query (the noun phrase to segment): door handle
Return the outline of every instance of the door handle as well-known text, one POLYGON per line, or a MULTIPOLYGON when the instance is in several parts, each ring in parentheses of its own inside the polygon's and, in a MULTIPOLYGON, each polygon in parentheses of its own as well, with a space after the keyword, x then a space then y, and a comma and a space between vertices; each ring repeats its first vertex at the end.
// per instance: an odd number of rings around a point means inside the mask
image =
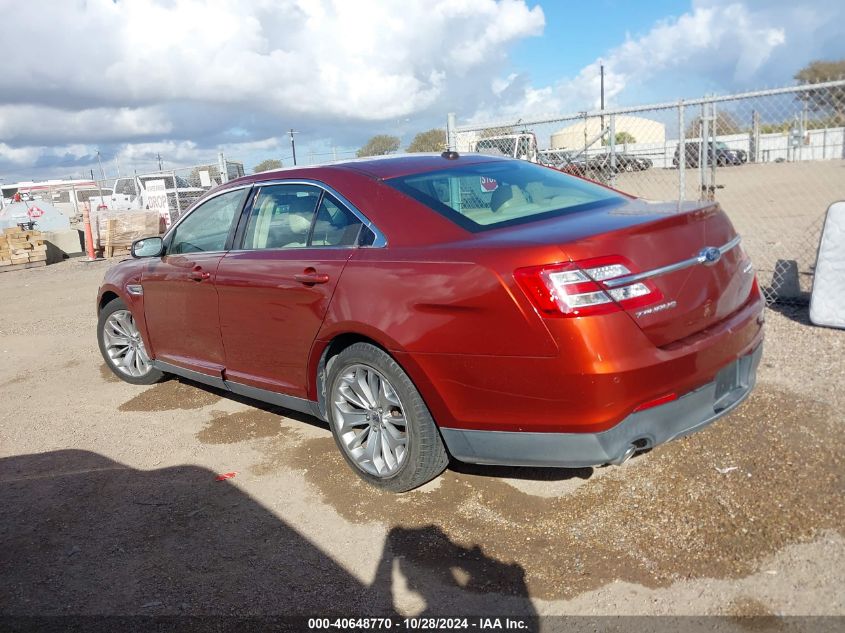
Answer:
POLYGON ((329 280, 329 275, 317 273, 318 272, 312 270, 304 273, 294 275, 294 279, 298 282, 306 285, 323 284, 327 283, 329 280))
POLYGON ((200 271, 193 271, 188 274, 189 279, 199 282, 209 279, 211 276, 210 272, 200 271))

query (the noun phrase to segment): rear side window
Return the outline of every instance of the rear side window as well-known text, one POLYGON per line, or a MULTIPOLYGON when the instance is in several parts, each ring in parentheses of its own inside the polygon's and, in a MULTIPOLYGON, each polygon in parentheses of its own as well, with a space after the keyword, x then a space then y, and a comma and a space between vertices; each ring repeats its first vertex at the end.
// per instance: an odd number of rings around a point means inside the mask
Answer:
POLYGON ((307 247, 315 210, 322 192, 319 188, 308 185, 276 185, 261 188, 254 199, 244 235, 243 248, 247 250, 307 247))
POLYGON ((244 235, 243 248, 247 250, 316 247, 337 247, 358 245, 362 222, 350 211, 331 196, 316 186, 301 184, 263 186, 256 196, 252 206, 244 235))
POLYGON ((313 229, 310 245, 315 246, 353 246, 358 244, 358 237, 361 231, 362 223, 356 216, 327 194, 324 194, 319 206, 313 229))
POLYGON ((386 183, 434 210, 466 229, 474 232, 533 221, 621 202, 624 198, 615 192, 553 169, 522 161, 513 160, 460 166, 450 169, 389 179, 386 183))

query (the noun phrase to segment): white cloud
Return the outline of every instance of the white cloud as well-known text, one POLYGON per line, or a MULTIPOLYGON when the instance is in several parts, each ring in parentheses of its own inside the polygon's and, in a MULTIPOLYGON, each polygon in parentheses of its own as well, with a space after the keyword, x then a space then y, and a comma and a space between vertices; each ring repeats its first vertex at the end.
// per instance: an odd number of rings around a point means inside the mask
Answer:
MULTIPOLYGON (((504 121, 530 117, 541 117, 599 108, 600 102, 600 63, 605 65, 605 97, 607 105, 612 106, 625 93, 656 79, 690 77, 707 78, 716 77, 722 89, 749 85, 772 60, 774 53, 788 45, 791 33, 804 35, 818 26, 818 19, 797 23, 787 18, 793 6, 785 3, 779 8, 773 3, 763 3, 761 8, 746 3, 711 1, 695 3, 690 11, 676 18, 658 21, 645 34, 626 37, 625 41, 580 70, 576 76, 563 79, 553 86, 535 87, 525 82, 523 77, 514 75, 494 82, 496 94, 504 97, 479 109, 473 117, 473 121, 498 120, 504 121)), ((789 74, 785 78, 781 69, 781 83, 789 82, 789 74)), ((675 93, 671 98, 700 95, 686 95, 675 93)), ((806 13, 814 14, 812 9, 804 9, 806 13)))
POLYGON ((373 0, 260 0, 251 3, 228 0, 124 0, 90 0, 85 3, 37 0, 25 3, 8 0, 2 4, 5 25, 38 25, 37 47, 33 45, 34 33, 22 28, 4 29, 4 47, 22 54, 0 58, 0 74, 8 84, 25 86, 30 98, 49 105, 86 102, 98 106, 140 106, 151 103, 186 100, 206 104, 237 104, 279 115, 308 114, 349 119, 378 120, 409 115, 430 106, 444 93, 446 76, 460 75, 504 56, 505 47, 516 40, 542 32, 544 18, 540 7, 528 8, 522 0, 444 0, 388 2, 373 0))
POLYGON ((690 10, 677 17, 657 21, 646 33, 627 36, 623 42, 580 70, 576 75, 562 78, 553 85, 538 87, 530 84, 525 75, 514 75, 493 81, 495 96, 480 104, 472 116, 462 117, 475 123, 503 123, 520 119, 542 118, 599 108, 600 90, 600 62, 605 64, 605 94, 607 106, 632 105, 702 96, 704 92, 729 92, 791 84, 794 73, 813 59, 837 59, 845 55, 841 26, 845 20, 845 4, 838 0, 816 0, 811 3, 792 0, 693 0, 690 10))
POLYGON ((457 92, 472 93, 474 84, 487 93, 491 79, 513 42, 543 32, 544 16, 541 7, 529 7, 524 0, 147 0, 28 1, 0 0, 4 51, 15 53, 0 56, 4 89, 0 93, 0 137, 10 150, 0 154, 0 169, 36 164, 54 164, 57 153, 51 146, 74 142, 97 146, 112 143, 122 155, 146 154, 151 142, 166 142, 170 160, 188 160, 191 146, 206 153, 237 140, 264 142, 286 127, 316 126, 328 137, 341 128, 363 130, 377 122, 406 120, 438 105, 457 92), (138 150, 128 150, 125 142, 138 142, 138 150))
POLYGON ((100 141, 123 141, 146 136, 165 135, 171 132, 173 127, 166 114, 161 107, 121 108, 98 108, 79 110, 64 110, 47 106, 23 104, 0 105, 0 137, 8 141, 17 141, 23 136, 28 141, 34 140, 52 144, 81 139, 96 139, 100 141))

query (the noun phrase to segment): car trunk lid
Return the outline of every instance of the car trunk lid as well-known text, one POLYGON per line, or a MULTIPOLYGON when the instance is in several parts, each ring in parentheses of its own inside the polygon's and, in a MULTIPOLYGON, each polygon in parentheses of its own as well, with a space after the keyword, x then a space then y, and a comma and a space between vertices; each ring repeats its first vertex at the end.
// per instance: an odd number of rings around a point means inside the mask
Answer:
POLYGON ((736 311, 749 297, 754 279, 750 262, 739 245, 739 239, 730 221, 718 204, 713 202, 653 203, 642 200, 630 200, 623 203, 517 228, 510 235, 511 239, 530 239, 535 243, 556 243, 571 262, 618 257, 632 272, 626 279, 606 279, 598 283, 606 290, 641 282, 658 291, 642 301, 621 301, 626 312, 656 346, 665 346, 706 329, 736 311))

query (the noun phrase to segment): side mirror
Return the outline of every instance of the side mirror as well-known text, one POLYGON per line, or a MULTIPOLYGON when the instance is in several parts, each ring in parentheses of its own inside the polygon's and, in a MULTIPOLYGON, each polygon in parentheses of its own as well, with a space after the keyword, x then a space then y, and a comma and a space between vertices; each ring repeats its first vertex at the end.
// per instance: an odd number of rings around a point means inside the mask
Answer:
POLYGON ((131 254, 134 258, 153 257, 162 255, 164 245, 162 237, 148 237, 133 242, 131 248, 131 254))

